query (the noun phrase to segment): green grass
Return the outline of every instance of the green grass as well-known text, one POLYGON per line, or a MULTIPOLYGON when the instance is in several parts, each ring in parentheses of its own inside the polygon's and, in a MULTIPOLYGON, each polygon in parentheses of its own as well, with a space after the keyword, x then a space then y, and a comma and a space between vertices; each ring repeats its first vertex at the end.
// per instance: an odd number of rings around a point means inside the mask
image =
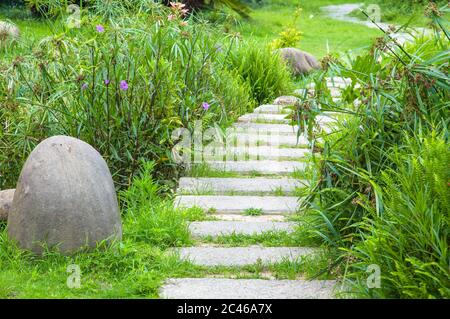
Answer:
POLYGON ((333 4, 359 2, 354 0, 330 1, 322 0, 314 1, 274 0, 271 5, 266 5, 254 9, 250 15, 252 20, 247 21, 243 21, 233 29, 241 34, 244 39, 253 39, 258 41, 261 45, 269 43, 274 39, 278 37, 278 35, 292 19, 292 14, 299 3, 303 10, 298 23, 298 27, 303 34, 298 47, 303 50, 309 52, 319 58, 324 56, 330 52, 344 52, 349 50, 353 50, 365 47, 371 44, 373 38, 381 35, 379 31, 351 23, 333 20, 325 16, 320 10, 321 6, 333 4))
POLYGON ((257 171, 253 171, 245 174, 237 172, 227 171, 214 169, 210 167, 207 163, 202 163, 200 164, 195 164, 191 167, 187 173, 187 176, 194 177, 206 177, 227 178, 231 178, 235 177, 244 178, 249 178, 253 177, 264 176, 265 175, 257 171))
POLYGON ((0 298, 143 298, 158 298, 158 290, 164 279, 168 277, 181 275, 186 272, 189 265, 175 256, 166 253, 166 248, 183 245, 190 245, 192 241, 188 229, 188 220, 203 220, 208 217, 201 209, 193 208, 183 210, 174 208, 171 198, 164 199, 160 194, 163 189, 151 177, 154 166, 152 162, 143 164, 142 173, 133 180, 132 186, 119 194, 122 206, 123 241, 114 243, 108 247, 101 243, 97 249, 88 253, 81 251, 69 256, 62 255, 56 251, 46 249, 43 255, 36 255, 18 248, 7 237, 6 223, 0 223, 0 298), (70 289, 66 284, 69 274, 66 269, 70 265, 77 265, 81 271, 81 289, 70 289))
POLYGON ((263 210, 259 208, 247 208, 249 209, 245 209, 243 213, 245 214, 243 215, 252 216, 259 216, 263 214, 263 210))
MULTIPOLYGON (((373 4, 379 4, 381 11, 381 22, 388 23, 392 23, 399 26, 403 25, 407 25, 411 27, 427 27, 429 23, 429 18, 425 16, 425 9, 426 5, 416 5, 409 9, 405 7, 391 6, 387 4, 382 0, 374 0, 370 1, 363 2, 365 6, 362 9, 366 9, 368 5, 373 4)), ((359 9, 352 12, 350 16, 356 17, 362 20, 366 20, 367 18, 359 9)), ((450 17, 449 13, 446 13, 444 16, 448 18, 450 17)))
POLYGON ((236 247, 242 247, 254 245, 258 245, 268 247, 298 247, 300 246, 309 247, 317 245, 317 241, 312 241, 305 233, 298 229, 291 233, 284 231, 271 231, 250 235, 238 234, 234 233, 229 235, 223 235, 215 237, 209 236, 203 237, 199 239, 196 239, 196 242, 203 243, 220 244, 221 246, 236 247))
POLYGON ((239 278, 237 279, 292 279, 334 279, 336 275, 328 271, 328 267, 330 252, 321 252, 298 258, 297 260, 285 260, 277 263, 263 264, 259 262, 254 264, 240 267, 236 266, 221 266, 207 267, 194 265, 187 262, 183 265, 185 272, 178 271, 180 277, 189 277, 193 278, 210 277, 239 278))
POLYGON ((12 47, 8 47, 2 50, 2 59, 9 60, 25 52, 27 52, 37 44, 41 39, 54 33, 58 33, 62 28, 60 24, 58 23, 47 22, 46 20, 33 18, 27 11, 17 8, 11 8, 5 5, 0 5, 0 20, 5 21, 11 21, 19 27, 21 34, 20 41, 12 47))

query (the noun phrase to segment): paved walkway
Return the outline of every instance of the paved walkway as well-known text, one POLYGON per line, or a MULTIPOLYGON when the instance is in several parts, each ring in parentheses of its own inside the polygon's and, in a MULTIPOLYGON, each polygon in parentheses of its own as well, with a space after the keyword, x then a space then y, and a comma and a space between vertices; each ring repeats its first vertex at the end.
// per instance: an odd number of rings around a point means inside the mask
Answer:
MULTIPOLYGON (((325 12, 325 14, 331 18, 342 21, 350 22, 364 25, 370 28, 380 28, 386 31, 393 25, 381 22, 376 25, 372 22, 368 20, 360 20, 359 18, 350 16, 350 13, 358 9, 364 8, 364 3, 354 3, 352 4, 348 4, 332 5, 321 7, 321 10, 325 12)), ((400 44, 408 41, 412 41, 414 37, 423 34, 428 34, 433 31, 428 29, 416 27, 412 29, 408 29, 409 33, 404 31, 398 32, 391 34, 392 38, 396 39, 400 44)), ((395 26, 396 30, 400 28, 399 26, 395 26)))
MULTIPOLYGON (((295 129, 286 123, 285 117, 290 113, 282 103, 289 102, 293 97, 275 99, 274 104, 258 106, 253 113, 241 116, 233 127, 250 128, 249 132, 242 131, 236 135, 237 139, 232 147, 227 147, 219 156, 225 156, 230 152, 240 155, 254 156, 252 160, 241 159, 236 161, 207 160, 208 165, 217 170, 234 172, 237 176, 227 178, 209 177, 185 177, 180 180, 175 205, 182 207, 200 207, 214 215, 215 220, 194 222, 190 223, 190 231, 199 244, 193 247, 183 247, 174 249, 182 258, 205 267, 225 266, 230 267, 241 267, 251 265, 265 265, 279 262, 296 261, 305 256, 317 253, 319 249, 315 247, 265 247, 258 245, 243 247, 233 247, 205 244, 201 239, 233 234, 253 235, 268 232, 291 232, 301 225, 288 220, 288 216, 298 213, 298 197, 294 196, 296 188, 308 185, 308 181, 294 178, 293 172, 305 169, 305 156, 310 150, 304 147, 308 140, 303 136, 297 137, 295 129), (257 142, 258 146, 236 147, 240 140, 257 142), (249 209, 258 212, 257 216, 250 216, 249 209), (254 172, 258 173, 258 177, 253 177, 254 172)), ((173 278, 166 281, 160 292, 161 298, 176 298, 187 299, 200 298, 209 299, 232 298, 333 298, 336 282, 329 280, 287 280, 265 279, 203 278, 173 278)), ((331 89, 338 91, 350 83, 347 79, 336 78, 327 82, 331 89)), ((328 119, 319 120, 320 127, 328 129, 333 122, 332 113, 328 119)))

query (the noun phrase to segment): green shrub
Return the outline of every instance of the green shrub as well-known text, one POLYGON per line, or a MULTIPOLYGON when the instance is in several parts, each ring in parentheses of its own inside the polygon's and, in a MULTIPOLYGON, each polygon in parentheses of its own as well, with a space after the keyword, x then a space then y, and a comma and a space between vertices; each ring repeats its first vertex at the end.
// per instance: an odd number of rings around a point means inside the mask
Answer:
MULTIPOLYGON (((95 23, 83 26, 81 30, 69 30, 64 34, 46 38, 31 52, 17 59, 10 65, 2 65, 0 79, 0 118, 2 129, 0 133, 0 189, 14 187, 22 164, 35 145, 48 136, 62 134, 77 137, 94 146, 107 160, 117 186, 122 187, 129 184, 135 172, 139 170, 139 159, 154 160, 157 164, 158 180, 169 179, 178 173, 180 168, 173 163, 171 156, 172 141, 171 134, 174 129, 181 127, 191 128, 193 121, 202 119, 210 125, 217 123, 223 126, 253 106, 249 92, 249 87, 225 68, 228 52, 234 50, 234 44, 203 24, 178 20, 170 21, 158 15, 148 15, 144 20, 133 16, 121 18, 113 25, 104 25, 105 32, 97 32, 95 23), (203 102, 209 103, 210 107, 207 111, 201 107, 203 102)), ((161 15, 168 15, 167 10, 161 10, 161 15)))
POLYGON ((373 219, 365 219, 359 227, 367 231, 362 234, 361 239, 349 253, 357 261, 351 265, 350 280, 357 292, 367 297, 378 298, 450 298, 450 211, 450 194, 448 190, 450 154, 447 138, 432 133, 430 137, 413 139, 406 143, 410 151, 406 153, 401 149, 397 149, 389 158, 397 168, 382 172, 384 213, 380 215, 372 212, 373 219), (366 267, 371 264, 379 265, 381 273, 381 287, 377 289, 368 289, 364 282, 367 276, 366 267))
MULTIPOLYGON (((351 60, 349 65, 334 61, 325 72, 317 75, 316 84, 316 98, 307 100, 298 106, 299 117, 312 126, 315 115, 331 110, 342 113, 341 117, 332 133, 314 133, 315 144, 319 136, 323 139, 316 148, 322 151, 321 157, 314 157, 316 165, 310 173, 313 179, 312 186, 303 203, 303 208, 307 209, 311 236, 319 238, 326 244, 345 251, 336 262, 338 268, 346 267, 354 262, 356 257, 358 261, 346 276, 356 280, 362 290, 357 292, 365 296, 382 297, 448 297, 448 254, 448 184, 448 153, 443 150, 448 144, 450 81, 448 66, 450 55, 447 30, 443 30, 430 38, 417 39, 416 43, 399 46, 391 43, 385 38, 378 39, 370 51, 351 60), (342 104, 330 102, 327 90, 322 90, 326 75, 338 75, 351 78, 353 84, 344 91, 342 104), (368 290, 363 281, 363 273, 371 263, 379 265, 385 282, 381 289, 368 290), (355 98, 360 100, 360 106, 352 105, 355 98), (437 132, 443 138, 430 139, 437 132), (413 135, 417 141, 409 141, 413 135), (361 88, 354 87, 357 82, 361 88)), ((436 25, 446 25, 443 20, 436 25)))
POLYGON ((250 86, 253 97, 259 104, 269 102, 274 98, 284 94, 289 93, 292 88, 292 82, 290 73, 278 54, 273 52, 267 47, 262 47, 255 43, 250 43, 240 47, 240 49, 231 53, 231 63, 230 68, 250 86))

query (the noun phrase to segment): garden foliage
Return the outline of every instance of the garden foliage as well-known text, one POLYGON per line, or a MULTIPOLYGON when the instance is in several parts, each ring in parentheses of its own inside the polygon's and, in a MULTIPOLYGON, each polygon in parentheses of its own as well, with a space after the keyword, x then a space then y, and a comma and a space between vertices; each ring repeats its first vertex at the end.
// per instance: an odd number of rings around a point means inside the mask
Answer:
POLYGON ((309 210, 310 234, 330 246, 343 251, 337 266, 345 275, 347 288, 360 296, 394 298, 450 298, 450 258, 449 169, 450 161, 448 149, 450 109, 449 40, 441 15, 434 15, 432 21, 439 31, 435 35, 416 39, 414 43, 401 46, 390 40, 388 35, 378 39, 369 52, 350 59, 348 64, 329 58, 323 61, 327 72, 350 78, 353 84, 343 92, 344 104, 333 103, 324 84, 325 73, 319 74, 316 80, 316 95, 320 103, 316 104, 315 99, 307 100, 298 110, 304 129, 312 126, 314 117, 326 110, 342 113, 337 129, 330 134, 318 134, 324 141, 315 145, 323 154, 316 158, 312 174, 315 182, 302 206, 309 210), (367 267, 372 264, 379 265, 381 272, 381 289, 369 289, 366 284, 367 267))
POLYGON ((178 9, 155 6, 152 12, 139 18, 133 15, 117 17, 109 24, 100 16, 90 16, 91 23, 84 22, 80 29, 68 29, 64 32, 44 39, 30 51, 11 62, 1 64, 0 87, 0 121, 3 129, 0 133, 0 189, 14 186, 24 160, 37 143, 49 136, 61 134, 77 137, 94 146, 106 158, 118 187, 127 186, 139 168, 139 159, 155 160, 157 178, 167 180, 177 175, 180 170, 171 159, 172 142, 170 133, 181 126, 191 129, 195 120, 202 120, 205 128, 215 124, 226 125, 240 115, 252 109, 257 101, 266 100, 286 88, 289 80, 280 60, 268 51, 255 51, 244 54, 236 37, 216 32, 207 22, 183 18, 184 14, 178 9), (255 67, 247 69, 250 58, 262 68, 255 73, 255 67))

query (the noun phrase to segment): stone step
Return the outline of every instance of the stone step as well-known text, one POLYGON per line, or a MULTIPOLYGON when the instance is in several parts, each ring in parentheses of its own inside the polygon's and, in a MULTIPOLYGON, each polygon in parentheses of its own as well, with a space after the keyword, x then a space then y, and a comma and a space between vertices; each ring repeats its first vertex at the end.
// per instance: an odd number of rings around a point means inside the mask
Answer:
POLYGON ((249 113, 243 115, 238 118, 238 122, 247 123, 263 123, 265 122, 269 124, 285 124, 289 123, 289 119, 286 119, 287 115, 283 114, 270 114, 260 113, 262 114, 254 113, 249 113))
POLYGON ((261 209, 261 213, 266 214, 283 214, 294 213, 298 206, 298 197, 292 196, 237 196, 215 195, 180 195, 175 198, 175 205, 178 207, 183 207, 187 208, 192 207, 199 207, 205 210, 209 210, 214 209, 216 213, 235 214, 239 214, 248 209, 261 209))
POLYGON ((320 125, 329 125, 327 124, 338 122, 334 114, 334 117, 331 113, 328 115, 322 115, 316 116, 316 123, 320 125))
POLYGON ((297 138, 297 134, 273 134, 269 135, 265 134, 238 133, 237 133, 229 135, 229 145, 241 145, 246 144, 250 146, 266 145, 275 146, 279 146, 281 145, 293 147, 306 147, 308 144, 308 140, 305 135, 301 135, 297 138))
POLYGON ((210 168, 221 171, 238 172, 238 173, 249 174, 256 173, 269 175, 273 174, 282 175, 286 175, 292 173, 296 171, 302 171, 306 168, 306 163, 302 162, 292 161, 274 161, 263 160, 259 161, 206 161, 210 168))
POLYGON ((309 281, 303 280, 275 280, 253 279, 237 279, 215 278, 177 278, 175 279, 169 279, 165 282, 160 291, 160 297, 168 299, 268 299, 328 299, 333 298, 333 290, 337 282, 330 280, 313 280, 309 281))
POLYGON ((267 105, 262 105, 255 108, 253 112, 256 113, 261 114, 286 114, 290 113, 291 110, 281 105, 269 104, 265 104, 267 105))
POLYGON ((282 222, 240 221, 202 221, 200 222, 193 222, 189 224, 189 229, 193 237, 204 237, 208 236, 217 237, 223 235, 239 234, 246 235, 253 235, 271 231, 280 232, 293 232, 297 224, 293 222, 282 222))
POLYGON ((250 147, 244 146, 232 147, 216 146, 213 144, 206 148, 203 154, 203 158, 209 160, 223 161, 224 160, 236 161, 255 160, 269 160, 280 161, 306 158, 304 157, 312 152, 309 149, 301 148, 280 148, 269 146, 260 146, 250 147))
POLYGON ((293 126, 286 124, 277 124, 255 123, 234 123, 233 126, 237 130, 237 134, 247 133, 254 134, 265 135, 263 134, 293 135, 297 134, 298 130, 298 126, 293 126))
POLYGON ((191 261, 194 264, 202 266, 241 266, 252 265, 260 262, 263 264, 270 264, 288 260, 292 261, 296 261, 303 256, 314 254, 318 250, 314 248, 304 247, 263 247, 259 246, 239 247, 226 247, 204 246, 192 247, 174 248, 173 250, 179 254, 182 259, 191 261))
POLYGON ((307 180, 301 181, 296 179, 284 177, 280 178, 266 178, 262 177, 248 178, 208 178, 206 177, 200 178, 182 177, 179 181, 178 193, 184 194, 188 193, 195 194, 209 193, 218 194, 225 194, 231 192, 250 194, 255 193, 269 194, 275 191, 281 191, 284 193, 292 193, 296 188, 308 185, 307 180))
POLYGON ((214 214, 214 218, 221 221, 237 221, 258 222, 281 222, 286 221, 286 217, 283 215, 269 215, 271 214, 264 215, 250 216, 250 215, 228 214, 214 214))
POLYGON ((278 105, 282 105, 286 106, 289 105, 293 105, 298 102, 299 102, 299 99, 295 96, 280 96, 274 100, 273 104, 278 105))

